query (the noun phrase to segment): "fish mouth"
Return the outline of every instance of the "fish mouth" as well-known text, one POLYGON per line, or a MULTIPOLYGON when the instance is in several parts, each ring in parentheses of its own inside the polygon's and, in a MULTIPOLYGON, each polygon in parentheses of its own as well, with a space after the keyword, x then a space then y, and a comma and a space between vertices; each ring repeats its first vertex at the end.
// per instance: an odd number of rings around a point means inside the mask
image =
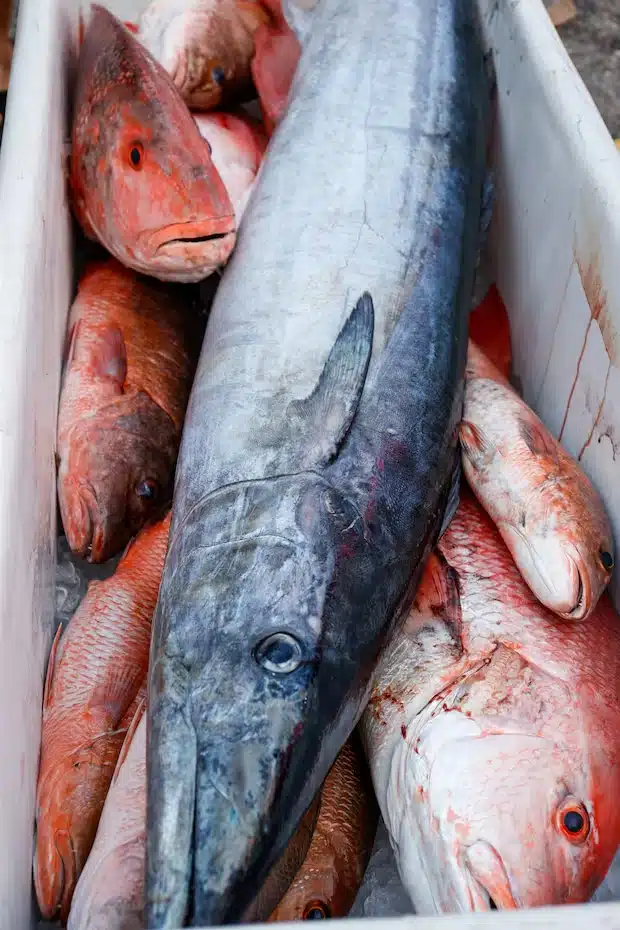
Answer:
POLYGON ((484 911, 506 909, 514 909, 518 906, 512 893, 510 882, 503 862, 500 855, 494 847, 484 841, 478 841, 465 850, 465 858, 469 892, 472 911, 484 911))
POLYGON ((217 244, 218 250, 229 245, 232 252, 236 236, 236 227, 234 215, 230 215, 197 222, 193 222, 173 224, 151 235, 149 244, 154 256, 162 255, 176 249, 203 245, 209 243, 217 244))
MULTIPOLYGON (((277 700, 266 709, 259 698, 237 705, 238 714, 231 715, 227 707, 203 700, 194 690, 188 705, 182 706, 178 700, 184 676, 156 664, 150 671, 148 715, 149 741, 147 762, 150 774, 147 784, 147 842, 145 922, 147 926, 182 926, 189 917, 189 926, 214 926, 240 922, 289 840, 305 810, 298 808, 301 791, 296 781, 294 792, 287 791, 290 759, 302 709, 297 704, 292 712, 277 700), (169 678, 169 687, 162 689, 160 683, 169 678)), ((309 768, 303 767, 304 781, 309 768)), ((234 680, 232 669, 227 676, 234 680)))

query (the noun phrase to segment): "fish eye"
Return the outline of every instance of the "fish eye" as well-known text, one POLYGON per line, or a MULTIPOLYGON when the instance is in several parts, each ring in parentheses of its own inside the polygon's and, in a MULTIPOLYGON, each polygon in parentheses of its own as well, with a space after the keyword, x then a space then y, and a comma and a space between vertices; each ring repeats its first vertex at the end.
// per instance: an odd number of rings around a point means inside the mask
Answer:
POLYGON ((298 668, 302 660, 302 650, 300 644, 291 634, 280 632, 269 635, 258 644, 255 649, 255 659, 264 670, 278 674, 288 674, 298 668))
POLYGON ((599 553, 600 560, 602 565, 606 572, 610 572, 613 568, 614 564, 613 556, 609 552, 605 550, 601 550, 599 553))
POLYGON ((212 69, 211 74, 212 79, 215 84, 220 87, 224 84, 225 80, 225 72, 221 67, 217 66, 212 69))
POLYGON ((139 170, 141 166, 144 152, 142 144, 139 142, 133 142, 129 150, 129 158, 132 166, 135 170, 139 170))
POLYGON ((558 810, 558 823, 560 831, 565 838, 570 842, 576 845, 582 844, 588 837, 590 830, 590 822, 588 814, 583 804, 574 798, 568 797, 562 804, 558 810))
POLYGON ((313 901, 306 906, 303 913, 303 920, 326 919, 330 917, 330 911, 327 905, 321 901, 313 901))
POLYGON ((148 478, 139 482, 136 486, 135 490, 138 497, 144 500, 155 500, 158 494, 159 489, 158 484, 154 479, 148 478))

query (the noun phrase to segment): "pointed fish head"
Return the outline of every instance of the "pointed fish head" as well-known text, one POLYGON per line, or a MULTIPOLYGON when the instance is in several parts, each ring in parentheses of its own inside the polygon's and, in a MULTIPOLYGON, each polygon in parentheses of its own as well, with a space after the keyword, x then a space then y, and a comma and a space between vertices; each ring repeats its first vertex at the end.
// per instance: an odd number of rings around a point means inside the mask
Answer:
MULTIPOLYGON (((43 746, 41 768, 37 792, 36 833, 33 871, 36 894, 41 913, 46 920, 59 919, 66 922, 76 884, 94 841, 98 823, 123 738, 123 734, 94 738, 73 751, 63 752, 62 740, 58 740, 54 747, 43 746)), ((71 721, 65 721, 69 730, 71 721)))
POLYGON ((93 416, 78 421, 71 431, 70 440, 64 444, 60 457, 58 476, 58 496, 63 525, 68 542, 73 552, 94 562, 102 562, 118 553, 150 518, 155 518, 170 499, 178 446, 178 432, 170 417, 145 393, 122 396, 118 402, 107 406, 93 416))
POLYGON ((171 542, 167 565, 172 586, 163 582, 154 618, 149 687, 148 822, 146 917, 148 925, 181 925, 188 913, 196 926, 241 920, 287 845, 346 737, 333 724, 333 712, 348 665, 325 623, 329 573, 329 531, 316 535, 316 548, 307 545, 306 524, 322 519, 313 493, 301 493, 298 484, 318 479, 296 477, 225 488, 200 505, 200 517, 176 532, 171 542))
POLYGON ((518 662, 504 650, 507 661, 498 663, 507 684, 500 694, 485 678, 485 669, 438 705, 437 711, 411 735, 411 741, 396 763, 389 806, 394 812, 406 797, 407 815, 399 825, 394 817, 401 873, 417 912, 483 911, 586 902, 603 879, 620 843, 620 812, 613 802, 620 788, 620 739, 612 729, 613 717, 600 699, 587 708, 588 698, 572 700, 569 686, 555 686, 540 670, 518 662), (496 704, 493 714, 488 714, 490 703, 496 704))
POLYGON ((223 182, 212 161, 208 144, 201 136, 191 114, 165 71, 111 13, 95 4, 80 54, 72 138, 71 183, 75 213, 88 235, 98 240, 126 266, 163 280, 186 282, 201 280, 227 262, 235 243, 236 231, 234 210, 223 182))

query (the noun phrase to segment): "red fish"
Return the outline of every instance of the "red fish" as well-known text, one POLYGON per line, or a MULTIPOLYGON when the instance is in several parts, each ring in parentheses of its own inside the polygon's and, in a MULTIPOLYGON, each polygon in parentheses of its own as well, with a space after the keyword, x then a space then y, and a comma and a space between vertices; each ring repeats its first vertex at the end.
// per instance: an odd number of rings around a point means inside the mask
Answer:
POLYGON ((94 841, 99 819, 126 733, 145 692, 152 615, 155 608, 167 545, 170 513, 160 522, 145 528, 125 552, 113 576, 103 581, 91 581, 86 595, 61 639, 60 626, 49 657, 44 696, 41 751, 37 790, 34 877, 37 899, 43 918, 66 920, 75 886, 94 841))
POLYGON ((235 245, 236 231, 233 209, 225 187, 211 159, 209 149, 169 75, 123 24, 104 8, 93 3, 91 18, 82 43, 79 60, 72 131, 71 180, 73 210, 86 235, 102 244, 126 266, 163 280, 190 282, 204 278, 226 263, 235 245))
POLYGON ((219 112, 195 113, 195 118, 201 133, 208 142, 211 148, 212 159, 225 184, 234 209, 237 225, 239 224, 255 182, 267 145, 267 137, 260 123, 241 112, 235 114, 219 112))
POLYGON ((265 6, 271 14, 271 20, 259 26, 254 37, 255 52, 251 64, 252 75, 258 95, 265 126, 270 136, 285 113, 288 96, 301 53, 301 49, 297 38, 283 16, 281 8, 281 0, 263 0, 265 6))
POLYGON ((615 559, 612 531, 603 501, 579 465, 566 451, 482 351, 470 339, 466 372, 463 418, 460 429, 463 468, 467 481, 495 523, 528 585, 544 605, 566 619, 583 620, 591 613, 610 579, 615 559))
POLYGON ((313 832, 312 840, 302 864, 282 899, 269 918, 269 922, 346 917, 353 904, 371 854, 377 824, 378 810, 366 764, 356 732, 342 748, 321 789, 318 816, 313 832))
POLYGON ((376 668, 373 692, 361 725, 376 792, 398 862, 400 875, 418 914, 534 907, 587 901, 604 878, 620 842, 620 620, 606 594, 602 596, 586 624, 559 622, 530 592, 492 522, 465 487, 459 509, 425 567, 414 602, 376 668))
POLYGON ((189 304, 187 289, 144 278, 111 259, 90 264, 81 280, 69 319, 69 348, 61 392, 58 423, 58 496, 64 528, 71 550, 97 563, 119 552, 157 508, 169 501, 185 412, 200 347, 202 322, 189 304))
POLYGON ((140 17, 137 33, 142 43, 167 71, 186 102, 193 109, 206 110, 250 98, 252 86, 250 64, 254 51, 254 37, 257 29, 271 17, 259 0, 152 0, 140 17))
POLYGON ((510 378, 512 370, 512 355, 510 323, 505 305, 495 284, 492 284, 484 298, 471 313, 469 319, 469 336, 484 352, 506 379, 510 378))

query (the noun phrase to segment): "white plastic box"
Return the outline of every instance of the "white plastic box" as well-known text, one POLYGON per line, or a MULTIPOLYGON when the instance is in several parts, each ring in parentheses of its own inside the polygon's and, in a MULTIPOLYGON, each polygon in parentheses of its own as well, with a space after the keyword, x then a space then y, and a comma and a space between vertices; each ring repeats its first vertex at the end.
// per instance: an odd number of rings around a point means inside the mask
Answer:
MULTIPOLYGON (((25 930, 33 919, 31 880, 33 822, 43 678, 52 629, 56 514, 55 489, 55 431, 63 338, 72 285, 69 215, 63 171, 63 144, 67 135, 68 88, 74 60, 80 0, 22 0, 0 163, 0 730, 0 930, 25 930)), ((494 58, 498 84, 498 103, 494 157, 497 197, 488 262, 510 313, 516 370, 526 398, 581 463, 603 495, 620 546, 620 459, 620 281, 620 157, 590 97, 557 36, 541 0, 480 0, 486 39, 494 58)), ((443 918, 394 918, 421 930, 460 928, 620 928, 620 904, 443 918)), ((124 18, 134 18, 145 0, 107 0, 108 7, 124 18)), ((620 571, 613 592, 619 604, 620 571)))

